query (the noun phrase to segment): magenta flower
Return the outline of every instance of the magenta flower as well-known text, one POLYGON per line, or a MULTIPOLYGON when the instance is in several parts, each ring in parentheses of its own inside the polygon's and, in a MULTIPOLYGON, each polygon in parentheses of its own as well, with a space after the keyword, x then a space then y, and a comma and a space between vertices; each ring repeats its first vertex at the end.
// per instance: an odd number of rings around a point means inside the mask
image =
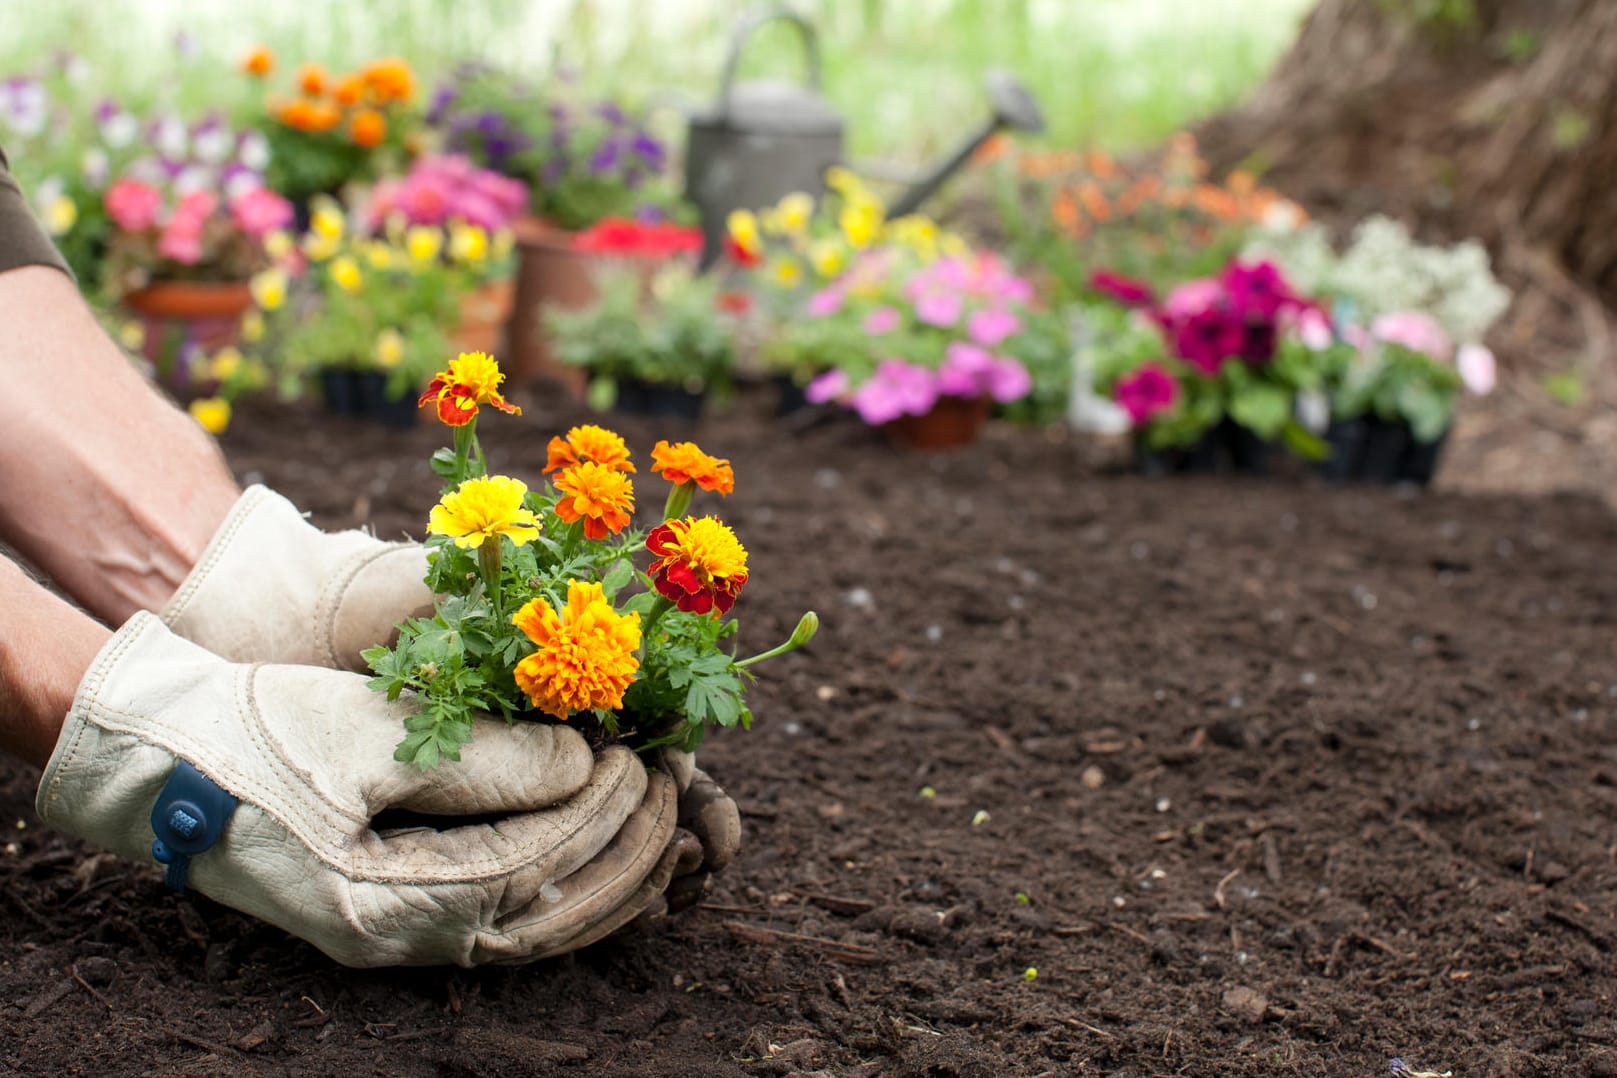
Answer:
POLYGON ((838 289, 834 287, 827 287, 810 296, 806 305, 806 312, 813 317, 827 317, 834 314, 842 308, 845 299, 844 294, 838 289))
POLYGON ((156 188, 136 180, 120 179, 108 189, 104 201, 108 214, 121 229, 132 232, 142 231, 155 225, 163 203, 162 195, 156 188))
POLYGON ((1225 290, 1218 280, 1205 278, 1180 283, 1170 291, 1162 309, 1167 317, 1174 320, 1184 319, 1200 314, 1219 303, 1224 298, 1225 290))
POLYGON ((1156 363, 1147 363, 1114 386, 1114 398, 1129 415, 1134 426, 1138 427, 1148 423, 1154 416, 1172 411, 1177 402, 1179 391, 1178 382, 1166 368, 1156 363))
POLYGON ((1448 360, 1453 353, 1452 341, 1438 323, 1427 314, 1417 311, 1399 311, 1377 317, 1371 324, 1370 331, 1373 337, 1387 343, 1395 344, 1442 361, 1448 360))
POLYGON ((974 399, 987 393, 989 377, 996 359, 984 348, 967 342, 953 342, 946 350, 944 361, 938 371, 938 387, 941 394, 974 399))
POLYGON ((891 332, 898 327, 901 321, 901 316, 898 310, 890 306, 883 306, 867 314, 862 324, 863 331, 868 335, 877 336, 891 332))
POLYGON ((853 405, 867 424, 880 425, 907 414, 921 415, 931 410, 940 394, 934 372, 898 359, 888 359, 879 363, 873 375, 856 390, 852 398, 853 405))
POLYGON ((850 380, 846 370, 834 369, 825 372, 811 380, 804 388, 804 396, 809 402, 818 404, 841 398, 848 392, 850 380))
POLYGON ((1129 307, 1140 307, 1155 303, 1155 296, 1151 286, 1147 283, 1105 270, 1098 270, 1091 275, 1088 282, 1090 289, 1108 296, 1122 304, 1129 307))
POLYGON ((1215 308, 1207 308, 1184 319, 1173 327, 1173 342, 1175 353, 1206 375, 1215 375, 1229 359, 1242 355, 1251 350, 1245 323, 1226 311, 1215 308))
POLYGON ((1220 275, 1220 282, 1227 292, 1232 309, 1245 317, 1272 320, 1281 310, 1298 305, 1299 301, 1277 267, 1266 261, 1248 265, 1237 261, 1229 264, 1220 275))
POLYGON ((232 218, 241 229, 255 239, 262 240, 271 233, 291 226, 294 218, 293 208, 285 198, 266 188, 253 187, 232 198, 229 205, 232 218))
POLYGON ((1010 357, 996 356, 987 374, 986 387, 989 395, 998 403, 1008 403, 1025 397, 1033 390, 1032 375, 1022 363, 1010 357))
POLYGON ((968 336, 977 343, 990 348, 995 347, 1021 329, 1021 321, 1016 315, 1007 310, 998 308, 989 308, 973 312, 968 318, 967 327, 968 336))
POLYGON ((944 328, 953 327, 959 320, 962 313, 962 302, 959 295, 953 292, 931 291, 917 297, 915 301, 916 318, 922 323, 944 328))

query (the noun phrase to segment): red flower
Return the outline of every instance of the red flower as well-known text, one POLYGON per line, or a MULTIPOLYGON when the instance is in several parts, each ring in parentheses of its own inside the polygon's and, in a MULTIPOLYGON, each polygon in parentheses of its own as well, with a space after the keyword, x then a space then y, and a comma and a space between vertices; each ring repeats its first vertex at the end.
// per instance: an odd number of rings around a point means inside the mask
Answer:
POLYGON ((705 614, 716 610, 722 615, 730 610, 748 578, 747 552, 729 527, 714 517, 688 518, 666 521, 647 536, 645 546, 657 557, 647 571, 656 590, 683 612, 705 614))
POLYGON ((1155 303, 1155 297, 1149 284, 1106 270, 1098 270, 1090 276, 1088 284, 1091 289, 1108 296, 1129 307, 1137 307, 1155 303))
POLYGON ((608 254, 630 257, 666 258, 699 251, 703 244, 700 229, 665 222, 649 224, 627 218, 615 217, 605 219, 574 237, 572 244, 574 249, 582 252, 608 254))
POLYGON ((727 235, 723 242, 723 249, 727 257, 736 264, 745 268, 753 268, 761 264, 763 260, 761 252, 751 251, 739 243, 731 236, 727 235))

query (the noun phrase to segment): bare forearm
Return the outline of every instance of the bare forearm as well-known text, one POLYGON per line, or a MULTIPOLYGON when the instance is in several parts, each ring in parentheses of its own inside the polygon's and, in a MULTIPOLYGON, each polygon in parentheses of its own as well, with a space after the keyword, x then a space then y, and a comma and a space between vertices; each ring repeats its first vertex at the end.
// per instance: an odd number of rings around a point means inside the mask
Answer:
POLYGON ((0 559, 0 663, 0 748, 41 767, 48 760, 79 682, 110 635, 108 630, 35 583, 5 557, 0 559))
POLYGON ((89 610, 116 626, 140 609, 160 609, 184 578, 240 492, 209 436, 148 386, 103 332, 68 277, 49 267, 27 267, 0 274, 0 376, 12 389, 0 429, 0 534, 89 610))

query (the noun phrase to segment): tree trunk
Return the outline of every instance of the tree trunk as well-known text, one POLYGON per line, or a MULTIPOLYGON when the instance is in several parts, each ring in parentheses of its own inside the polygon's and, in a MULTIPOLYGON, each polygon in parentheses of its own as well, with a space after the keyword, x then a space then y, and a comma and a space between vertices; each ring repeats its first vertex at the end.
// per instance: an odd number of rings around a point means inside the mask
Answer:
POLYGON ((1557 264, 1610 305, 1617 301, 1617 6, 1609 0, 1475 0, 1473 25, 1418 25, 1405 4, 1376 0, 1322 0, 1268 83, 1243 107, 1209 121, 1200 132, 1204 151, 1216 168, 1244 163, 1327 219, 1347 222, 1377 211, 1403 217, 1431 237, 1480 236, 1508 262, 1527 258, 1557 264))

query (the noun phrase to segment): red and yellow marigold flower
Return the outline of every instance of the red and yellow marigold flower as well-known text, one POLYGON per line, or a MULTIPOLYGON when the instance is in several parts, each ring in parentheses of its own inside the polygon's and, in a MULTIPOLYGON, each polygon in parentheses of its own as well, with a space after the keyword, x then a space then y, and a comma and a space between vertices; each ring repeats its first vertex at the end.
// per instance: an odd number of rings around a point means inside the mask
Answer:
POLYGON ((645 545, 656 557, 648 571, 656 590, 684 612, 705 614, 716 609, 722 615, 730 610, 748 577, 747 552, 731 529, 717 518, 710 516, 667 521, 648 534, 645 545))
POLYGON ((639 613, 619 614, 605 598, 601 583, 570 581, 566 606, 559 614, 544 598, 531 599, 510 619, 538 648, 518 663, 513 673, 518 686, 537 708, 565 722, 573 710, 618 709, 639 665, 636 653, 642 640, 639 613))
POLYGON ((545 474, 587 462, 595 463, 614 470, 632 473, 636 470, 622 436, 599 426, 586 424, 571 428, 564 437, 553 437, 548 444, 547 463, 543 470, 545 474))
POLYGON ((734 474, 729 461, 705 454, 694 442, 670 443, 661 439, 652 450, 653 466, 651 470, 673 484, 694 483, 703 490, 727 495, 734 490, 734 474))
POLYGON ((555 504, 555 511, 561 520, 570 524, 583 519, 585 538, 601 540, 624 529, 628 525, 634 506, 632 481, 627 474, 605 465, 593 462, 584 462, 565 469, 556 476, 555 485, 560 494, 555 504))
POLYGON ((521 415, 521 409, 506 400, 498 390, 505 377, 494 359, 483 352, 462 353, 450 361, 446 370, 437 373, 418 401, 418 408, 435 402, 438 416, 444 424, 455 427, 462 426, 476 417, 480 405, 486 404, 512 415, 521 415))
POLYGON ((537 538, 541 526, 533 511, 523 506, 528 487, 520 481, 507 476, 495 475, 465 479, 454 491, 447 492, 430 512, 428 529, 431 534, 452 538, 456 546, 475 550, 490 538, 497 543, 501 536, 510 538, 514 546, 521 546, 537 538))

